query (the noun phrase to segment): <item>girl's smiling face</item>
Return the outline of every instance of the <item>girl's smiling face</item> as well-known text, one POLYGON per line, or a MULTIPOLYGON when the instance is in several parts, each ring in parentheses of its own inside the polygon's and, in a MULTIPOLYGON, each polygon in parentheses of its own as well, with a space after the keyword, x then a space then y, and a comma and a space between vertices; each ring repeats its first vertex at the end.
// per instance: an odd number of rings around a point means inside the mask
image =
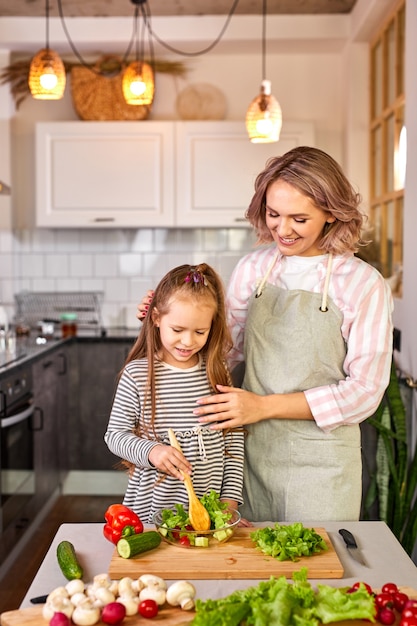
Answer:
POLYGON ((160 338, 162 346, 158 356, 167 364, 184 369, 192 367, 198 363, 197 353, 204 347, 208 339, 215 311, 215 302, 211 303, 211 298, 194 299, 178 297, 172 297, 169 303, 168 313, 161 315, 155 308, 153 314, 154 324, 160 328, 160 338))
POLYGON ((281 253, 287 256, 314 256, 324 254, 318 247, 318 242, 321 238, 325 224, 333 222, 337 219, 328 212, 316 207, 312 200, 298 191, 295 187, 282 180, 277 180, 269 185, 266 195, 266 224, 281 253))

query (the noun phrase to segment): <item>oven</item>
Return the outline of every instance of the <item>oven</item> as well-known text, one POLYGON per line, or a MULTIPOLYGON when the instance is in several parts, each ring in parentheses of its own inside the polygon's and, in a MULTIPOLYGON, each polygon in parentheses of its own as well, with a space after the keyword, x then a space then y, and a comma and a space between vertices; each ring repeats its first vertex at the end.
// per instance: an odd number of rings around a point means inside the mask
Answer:
POLYGON ((34 467, 34 435, 33 422, 34 410, 32 387, 32 373, 30 367, 20 367, 1 377, 0 382, 0 531, 4 531, 10 526, 17 523, 29 501, 33 499, 35 492, 34 467))

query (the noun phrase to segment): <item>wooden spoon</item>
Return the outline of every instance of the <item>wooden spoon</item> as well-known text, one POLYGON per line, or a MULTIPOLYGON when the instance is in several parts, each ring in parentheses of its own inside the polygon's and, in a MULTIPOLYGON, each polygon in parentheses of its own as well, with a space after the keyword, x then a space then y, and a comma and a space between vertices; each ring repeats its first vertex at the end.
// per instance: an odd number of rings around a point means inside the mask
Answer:
MULTIPOLYGON (((196 531, 205 531, 210 529, 211 523, 209 514, 196 495, 193 486, 191 478, 187 473, 181 471, 184 478, 184 482, 189 498, 189 516, 191 524, 196 531)), ((170 428, 168 431, 171 446, 182 452, 182 450, 173 430, 170 428)))

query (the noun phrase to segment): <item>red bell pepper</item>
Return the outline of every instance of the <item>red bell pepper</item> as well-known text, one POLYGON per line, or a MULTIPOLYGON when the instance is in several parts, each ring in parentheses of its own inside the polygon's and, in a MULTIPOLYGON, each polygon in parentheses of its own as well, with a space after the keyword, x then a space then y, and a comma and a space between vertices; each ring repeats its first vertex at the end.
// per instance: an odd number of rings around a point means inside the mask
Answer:
POLYGON ((143 525, 138 515, 131 509, 121 504, 112 504, 107 510, 104 517, 107 522, 103 528, 104 537, 116 545, 120 538, 130 535, 142 533, 143 531, 143 525))

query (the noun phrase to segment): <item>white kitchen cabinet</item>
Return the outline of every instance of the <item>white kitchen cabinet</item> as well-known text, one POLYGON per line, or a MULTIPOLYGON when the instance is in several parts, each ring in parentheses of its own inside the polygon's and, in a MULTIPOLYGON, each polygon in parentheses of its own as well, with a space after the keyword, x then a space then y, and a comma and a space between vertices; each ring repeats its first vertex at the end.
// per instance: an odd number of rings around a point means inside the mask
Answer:
POLYGON ((298 145, 315 145, 313 124, 284 122, 280 142, 271 144, 252 144, 248 139, 244 122, 224 121, 172 122, 141 121, 137 122, 55 122, 38 124, 36 130, 36 227, 109 227, 113 228, 168 227, 202 227, 217 228, 248 226, 244 216, 253 192, 256 175, 261 171, 269 157, 279 155, 298 145))
POLYGON ((174 226, 174 218, 172 197, 174 184, 173 171, 174 128, 171 122, 65 122, 39 123, 36 128, 36 227, 125 227, 174 226))
POLYGON ((311 123, 284 123, 279 142, 268 144, 254 144, 249 141, 244 122, 176 122, 176 163, 177 191, 176 224, 180 227, 233 227, 247 225, 244 215, 253 194, 255 179, 270 157, 278 156, 299 145, 314 145, 314 129, 311 123))

